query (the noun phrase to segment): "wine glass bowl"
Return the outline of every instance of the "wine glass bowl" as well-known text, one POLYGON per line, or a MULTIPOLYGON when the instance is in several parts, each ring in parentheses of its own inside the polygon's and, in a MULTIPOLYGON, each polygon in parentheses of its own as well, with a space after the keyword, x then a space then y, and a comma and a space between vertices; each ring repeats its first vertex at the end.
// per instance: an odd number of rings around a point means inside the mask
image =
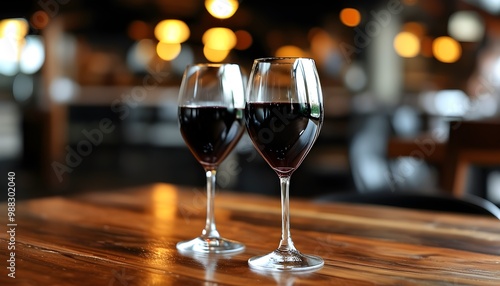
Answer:
POLYGON ((217 168, 234 148, 240 139, 244 131, 244 89, 243 76, 238 64, 219 64, 200 63, 186 66, 180 87, 178 101, 178 119, 182 137, 193 155, 205 170, 207 181, 207 207, 206 224, 200 236, 190 240, 177 243, 176 248, 182 252, 213 253, 227 253, 243 251, 244 247, 242 243, 221 237, 216 227, 214 212, 214 201, 216 185, 216 178, 217 168))
POLYGON ((323 100, 321 87, 314 60, 307 58, 261 58, 254 61, 248 81, 245 108, 245 123, 248 134, 257 150, 269 165, 277 174, 280 180, 282 216, 282 237, 277 249, 269 254, 250 258, 248 262, 250 267, 261 270, 295 271, 300 270, 310 270, 320 268, 324 263, 323 259, 317 256, 303 254, 295 248, 290 234, 289 215, 289 191, 290 179, 295 170, 299 167, 311 149, 319 134, 323 121, 323 100))

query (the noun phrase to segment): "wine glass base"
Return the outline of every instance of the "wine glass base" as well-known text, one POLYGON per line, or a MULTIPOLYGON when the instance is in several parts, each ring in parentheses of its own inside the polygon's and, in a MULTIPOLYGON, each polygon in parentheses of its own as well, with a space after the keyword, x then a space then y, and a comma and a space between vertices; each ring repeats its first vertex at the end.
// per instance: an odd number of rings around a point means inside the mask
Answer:
POLYGON ((280 250, 276 250, 266 255, 260 256, 251 257, 248 261, 249 266, 254 269, 264 271, 303 271, 319 269, 324 265, 324 261, 321 257, 312 255, 307 255, 303 254, 296 250, 292 250, 284 251, 280 250))
POLYGON ((198 237, 191 240, 178 242, 176 246, 179 251, 184 252, 207 253, 231 253, 243 251, 245 248, 244 244, 239 242, 223 238, 206 238, 198 237))

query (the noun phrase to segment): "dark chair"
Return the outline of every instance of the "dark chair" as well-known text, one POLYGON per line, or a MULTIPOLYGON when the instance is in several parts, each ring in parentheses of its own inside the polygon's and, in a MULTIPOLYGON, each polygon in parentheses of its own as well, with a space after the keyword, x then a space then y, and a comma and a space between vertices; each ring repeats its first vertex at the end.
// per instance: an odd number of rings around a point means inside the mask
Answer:
POLYGON ((315 201, 322 202, 343 202, 360 204, 381 205, 413 209, 429 210, 434 211, 452 212, 466 214, 473 214, 491 216, 500 219, 500 210, 496 205, 489 201, 480 197, 472 195, 465 195, 459 198, 449 194, 428 194, 409 192, 374 191, 376 192, 360 193, 355 192, 343 193, 335 193, 317 197, 315 201))
POLYGON ((449 136, 446 148, 446 153, 444 167, 443 189, 459 197, 466 196, 469 170, 471 166, 491 167, 500 166, 500 120, 496 118, 479 120, 469 121, 454 121, 450 123, 449 136))

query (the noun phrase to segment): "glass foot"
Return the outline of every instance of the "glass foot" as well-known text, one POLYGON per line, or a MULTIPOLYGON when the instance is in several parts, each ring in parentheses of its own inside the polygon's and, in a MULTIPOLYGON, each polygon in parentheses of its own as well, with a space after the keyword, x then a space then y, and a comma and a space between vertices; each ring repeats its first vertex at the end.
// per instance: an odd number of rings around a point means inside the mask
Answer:
POLYGON ((178 242, 176 246, 179 251, 184 252, 207 253, 230 253, 243 251, 245 248, 244 244, 236 241, 230 240, 223 238, 206 238, 198 237, 191 240, 178 242))
POLYGON ((305 255, 294 249, 285 251, 280 250, 276 250, 266 255, 253 257, 248 260, 249 266, 254 269, 266 271, 297 271, 312 270, 320 268, 325 264, 322 258, 318 256, 309 255, 305 255))

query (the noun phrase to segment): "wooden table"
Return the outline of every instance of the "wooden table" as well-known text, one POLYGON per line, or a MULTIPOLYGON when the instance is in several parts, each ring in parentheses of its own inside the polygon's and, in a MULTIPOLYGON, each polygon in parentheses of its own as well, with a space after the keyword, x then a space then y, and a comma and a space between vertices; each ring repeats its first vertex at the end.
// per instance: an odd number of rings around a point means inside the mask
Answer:
MULTIPOLYGON (((15 279, 8 277, 9 233, 2 231, 0 240, 1 268, 0 285, 271 285, 500 285, 500 221, 488 217, 407 210, 387 207, 330 203, 316 203, 290 198, 292 234, 296 247, 304 253, 321 255, 325 261, 325 267, 310 273, 262 273, 249 269, 247 262, 248 258, 275 250, 281 235, 279 198, 218 191, 216 198, 216 216, 218 228, 223 236, 239 240, 247 244, 245 252, 229 256, 192 256, 179 254, 174 246, 178 241, 192 238, 200 234, 205 218, 205 190, 164 184, 155 184, 147 186, 113 191, 97 192, 65 197, 54 197, 17 202, 15 236, 15 279)), ((3 201, 1 210, 3 227, 7 225, 7 206, 3 201)))

